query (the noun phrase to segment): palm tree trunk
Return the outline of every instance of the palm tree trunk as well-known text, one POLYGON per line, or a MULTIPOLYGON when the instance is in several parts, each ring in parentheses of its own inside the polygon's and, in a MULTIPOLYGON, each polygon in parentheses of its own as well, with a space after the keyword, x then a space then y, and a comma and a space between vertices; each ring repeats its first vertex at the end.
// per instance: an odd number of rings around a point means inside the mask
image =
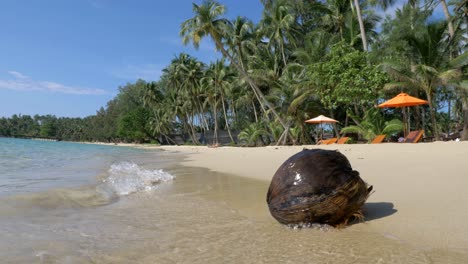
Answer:
POLYGON ((425 129, 426 125, 426 116, 425 111, 423 107, 420 107, 421 113, 421 117, 422 129, 425 129))
POLYGON ((236 124, 237 124, 238 119, 236 109, 234 102, 234 101, 232 98, 228 104, 228 109, 230 109, 233 115, 233 123, 236 124))
MULTIPOLYGON (((191 139, 192 137, 192 142, 197 145, 199 144, 198 139, 197 141, 195 130, 193 125, 192 122, 187 122, 190 129, 188 132, 189 132, 191 139)), ((187 113, 187 120, 190 120, 190 118, 187 113)))
POLYGON ((255 105, 254 100, 252 100, 252 104, 254 112, 255 120, 256 123, 258 123, 258 119, 257 112, 255 105))
POLYGON ((225 119, 226 128, 227 128, 229 136, 231 140, 231 142, 234 142, 234 140, 231 133, 230 128, 228 121, 227 112, 226 114, 226 109, 224 101, 224 97, 221 95, 222 106, 225 119))
POLYGON ((203 124, 205 127, 205 129, 209 131, 209 126, 205 116, 203 112, 203 108, 199 100, 197 100, 197 105, 198 109, 200 112, 201 118, 203 122, 203 124))
POLYGON ((448 121, 447 130, 447 136, 450 135, 451 125, 451 113, 452 109, 451 104, 451 100, 449 97, 448 102, 448 112, 447 110, 448 117, 449 123, 448 121))
POLYGON ((402 107, 402 111, 403 127, 403 134, 405 138, 409 133, 411 129, 408 125, 407 118, 408 120, 407 115, 407 107, 402 107))
POLYGON ((178 145, 172 138, 167 135, 163 133, 162 134, 166 139, 167 142, 171 142, 175 145, 178 145))
POLYGON ((362 18, 361 11, 359 3, 359 0, 354 0, 354 3, 357 13, 358 20, 360 28, 361 37, 363 46, 363 50, 367 52, 368 50, 368 48, 366 34, 362 18))
POLYGON ((280 144, 286 145, 288 137, 289 137, 289 125, 284 131, 276 143, 276 147, 277 146, 280 144))
POLYGON ((287 63, 285 54, 284 49, 284 45, 283 41, 279 42, 281 43, 281 50, 284 66, 286 69, 287 67, 287 63))
MULTIPOLYGON (((333 128, 337 137, 341 136, 340 135, 338 129, 336 125, 336 123, 332 123, 333 128)), ((334 114, 333 110, 330 110, 330 116, 333 120, 335 118, 334 115, 334 114)))
POLYGON ((462 108, 464 119, 464 125, 462 134, 461 139, 461 140, 468 141, 468 97, 465 97, 462 101, 462 108))
POLYGON ((430 93, 431 92, 427 93, 426 92, 427 96, 429 105, 430 114, 431 116, 431 120, 433 128, 433 135, 435 139, 435 141, 438 141, 439 139, 439 134, 438 132, 436 120, 435 113, 433 106, 432 97, 430 93))
POLYGON ((440 2, 442 6, 444 13, 445 16, 448 24, 448 29, 451 41, 454 37, 454 33, 455 35, 453 24, 451 20, 451 18, 446 1, 444 0, 440 0, 440 2))
POLYGON ((214 133, 213 144, 218 144, 218 130, 217 113, 217 109, 216 111, 217 105, 217 103, 216 100, 213 106, 213 110, 214 126, 214 133))

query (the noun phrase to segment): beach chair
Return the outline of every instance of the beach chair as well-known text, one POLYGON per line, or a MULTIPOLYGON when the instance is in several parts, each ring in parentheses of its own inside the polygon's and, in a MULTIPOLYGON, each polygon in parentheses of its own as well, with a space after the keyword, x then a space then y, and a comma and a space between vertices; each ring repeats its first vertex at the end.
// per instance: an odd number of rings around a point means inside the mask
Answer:
POLYGON ((335 143, 340 144, 345 144, 349 139, 349 137, 342 137, 335 143))
POLYGON ((406 143, 418 143, 421 139, 423 135, 424 131, 425 130, 417 130, 415 131, 411 131, 405 138, 403 142, 406 143))
POLYGON ((329 139, 323 139, 319 140, 316 144, 319 145, 326 145, 328 143, 329 139))
POLYGON ((385 134, 380 134, 382 135, 378 135, 372 140, 371 144, 377 144, 382 143, 386 136, 385 134))
POLYGON ((337 140, 337 138, 331 138, 329 139, 323 139, 318 142, 317 141, 317 145, 327 145, 335 143, 337 140))

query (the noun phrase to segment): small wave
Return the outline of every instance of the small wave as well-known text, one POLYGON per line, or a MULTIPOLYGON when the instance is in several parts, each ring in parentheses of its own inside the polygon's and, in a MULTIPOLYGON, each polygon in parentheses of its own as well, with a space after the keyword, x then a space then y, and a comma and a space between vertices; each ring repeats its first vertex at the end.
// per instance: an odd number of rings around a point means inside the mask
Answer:
POLYGON ((140 168, 138 165, 128 162, 124 162, 112 165, 108 171, 106 178, 96 185, 84 186, 73 188, 61 188, 53 189, 37 193, 30 193, 20 194, 0 199, 0 216, 16 213, 21 213, 20 208, 24 208, 25 212, 34 206, 43 209, 86 208, 106 205, 117 201, 119 197, 133 193, 144 191, 149 191, 155 189, 158 184, 162 182, 172 181, 175 177, 161 169, 157 170, 149 170, 140 168))
POLYGON ((103 182, 113 189, 115 193, 122 196, 141 191, 152 191, 158 183, 172 181, 175 177, 161 169, 155 170, 149 170, 140 168, 137 164, 130 162, 122 162, 120 163, 111 165, 108 177, 103 180, 103 182))

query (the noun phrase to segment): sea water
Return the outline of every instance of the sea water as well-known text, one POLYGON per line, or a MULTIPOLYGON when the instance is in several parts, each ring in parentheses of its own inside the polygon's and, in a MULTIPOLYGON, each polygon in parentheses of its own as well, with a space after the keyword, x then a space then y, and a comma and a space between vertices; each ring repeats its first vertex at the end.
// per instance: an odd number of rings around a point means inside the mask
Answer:
POLYGON ((73 215, 82 216, 86 209, 101 207, 117 202, 123 197, 140 192, 152 192, 160 185, 174 180, 174 176, 160 168, 169 163, 160 152, 134 148, 104 145, 22 139, 0 138, 0 235, 0 263, 10 262, 15 263, 28 263, 32 260, 42 261, 47 254, 53 256, 54 254, 34 249, 64 238, 52 236, 55 231, 43 233, 47 228, 56 225, 57 220, 66 227, 75 223, 59 217, 61 215, 73 215), (33 223, 42 223, 37 226, 33 223))
POLYGON ((109 183, 109 188, 114 188, 117 194, 126 194, 143 189, 151 186, 142 186, 142 184, 169 179, 168 175, 162 171, 144 171, 131 160, 140 160, 145 151, 139 149, 87 144, 82 144, 66 142, 56 142, 33 140, 0 138, 0 197, 22 194, 27 194, 43 192, 56 188, 69 188, 88 185, 92 185, 105 182, 109 183))
POLYGON ((394 235, 373 228, 372 221, 379 221, 378 217, 369 218, 367 223, 356 224, 340 230, 321 226, 317 227, 293 229, 280 225, 270 216, 265 200, 269 182, 253 180, 219 173, 205 169, 179 166, 178 160, 189 157, 153 150, 59 142, 38 142, 30 140, 0 139, 0 263, 283 263, 468 263, 468 252, 448 247, 437 249, 411 244, 394 235))

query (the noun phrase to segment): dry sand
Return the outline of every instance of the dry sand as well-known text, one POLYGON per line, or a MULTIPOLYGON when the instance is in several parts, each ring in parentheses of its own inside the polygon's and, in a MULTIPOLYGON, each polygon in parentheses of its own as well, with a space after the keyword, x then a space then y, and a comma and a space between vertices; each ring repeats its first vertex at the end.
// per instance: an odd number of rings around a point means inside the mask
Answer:
POLYGON ((436 142, 434 143, 404 144, 390 143, 370 145, 363 144, 316 146, 265 147, 251 148, 223 147, 216 148, 185 146, 165 146, 161 149, 188 155, 183 165, 208 168, 212 170, 266 181, 270 181, 276 170, 285 160, 305 147, 338 150, 348 158, 353 168, 360 172, 362 179, 374 186, 375 191, 368 200, 366 206, 368 223, 358 225, 362 231, 378 232, 390 238, 425 249, 434 249, 467 252, 468 246, 468 191, 468 142, 436 142))

